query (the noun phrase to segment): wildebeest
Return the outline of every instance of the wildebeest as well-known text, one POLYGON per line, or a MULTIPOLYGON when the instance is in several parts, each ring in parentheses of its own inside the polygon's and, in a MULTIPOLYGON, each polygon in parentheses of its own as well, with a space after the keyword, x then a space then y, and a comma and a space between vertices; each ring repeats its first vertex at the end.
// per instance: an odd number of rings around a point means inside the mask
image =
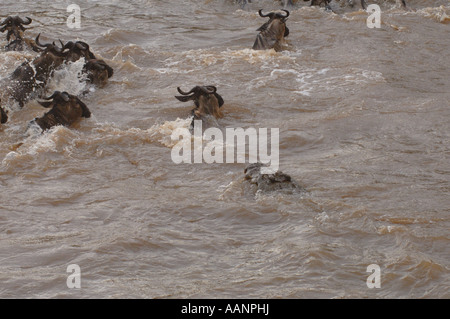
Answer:
POLYGON ((289 30, 286 25, 286 21, 290 14, 289 11, 283 9, 286 15, 280 14, 282 13, 271 12, 267 14, 263 14, 261 9, 258 14, 262 17, 269 17, 269 21, 262 25, 257 31, 261 31, 257 36, 252 49, 257 50, 273 49, 280 52, 284 43, 284 38, 289 35, 289 30))
POLYGON ((66 62, 73 62, 77 61, 81 58, 90 59, 95 59, 95 55, 90 50, 89 45, 81 41, 73 42, 71 41, 65 44, 60 41, 61 48, 55 42, 44 44, 40 42, 40 33, 35 41, 42 51, 40 55, 30 62, 26 61, 15 70, 7 80, 9 83, 7 84, 9 94, 14 100, 18 102, 20 107, 23 107, 26 102, 35 95, 39 96, 42 92, 55 70, 66 62))
POLYGON ((255 185, 258 191, 266 192, 277 191, 287 191, 291 192, 296 190, 299 191, 305 191, 302 187, 288 175, 278 170, 274 173, 268 174, 263 173, 261 169, 264 167, 269 167, 269 164, 263 164, 258 162, 250 164, 244 169, 245 179, 251 183, 249 184, 255 185))
POLYGON ((55 91, 52 96, 43 99, 46 101, 39 101, 39 104, 46 108, 52 108, 49 112, 45 113, 42 117, 34 119, 34 122, 44 131, 58 125, 69 127, 78 121, 82 118, 88 118, 91 116, 91 112, 87 107, 77 96, 71 95, 66 92, 55 91))
POLYGON ((4 110, 0 105, 0 123, 3 124, 7 122, 8 118, 6 111, 4 111, 4 110))
POLYGON ((39 39, 40 33, 36 38, 36 44, 44 51, 31 62, 27 61, 23 63, 6 79, 9 83, 7 84, 9 96, 18 102, 20 107, 24 106, 25 102, 31 98, 33 94, 39 95, 41 90, 44 88, 55 69, 64 63, 65 59, 62 48, 58 48, 56 44, 42 44, 39 39))
POLYGON ((195 108, 192 110, 193 120, 200 120, 209 115, 213 116, 217 119, 222 118, 223 115, 220 109, 224 104, 224 100, 217 92, 217 88, 214 86, 196 86, 188 92, 184 92, 178 87, 177 89, 181 96, 175 96, 180 102, 194 101, 195 108))
POLYGON ((83 68, 83 73, 87 73, 87 80, 91 83, 99 87, 104 87, 107 83, 109 78, 113 76, 113 70, 104 60, 94 59, 89 59, 85 64, 83 68))
POLYGON ((96 59, 95 55, 90 51, 90 48, 88 44, 82 41, 78 41, 74 42, 70 41, 65 44, 64 43, 63 52, 64 52, 66 61, 70 62, 74 62, 79 60, 79 59, 83 57, 87 60, 92 59, 96 59))
POLYGON ((7 31, 6 40, 7 38, 8 44, 4 47, 8 51, 21 51, 28 47, 29 48, 37 52, 40 51, 33 40, 28 39, 24 38, 24 33, 25 29, 24 25, 28 25, 32 23, 32 19, 28 17, 24 20, 18 16, 8 16, 0 25, 0 32, 4 32, 7 31))

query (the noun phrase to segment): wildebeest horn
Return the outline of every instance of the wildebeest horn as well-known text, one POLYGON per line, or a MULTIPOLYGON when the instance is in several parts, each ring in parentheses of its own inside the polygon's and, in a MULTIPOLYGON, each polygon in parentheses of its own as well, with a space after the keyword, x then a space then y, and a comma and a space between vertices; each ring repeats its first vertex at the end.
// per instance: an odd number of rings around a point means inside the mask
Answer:
POLYGON ((35 41, 37 45, 41 47, 45 47, 47 48, 52 45, 50 44, 44 44, 40 43, 40 33, 39 33, 36 38, 35 41))
POLYGON ((62 51, 64 48, 64 44, 59 38, 58 42, 59 41, 61 45, 61 49, 57 48, 56 42, 54 40, 52 44, 55 49, 59 52, 63 52, 62 51))
POLYGON ((83 50, 88 50, 89 48, 89 46, 85 43, 81 42, 77 41, 79 42, 76 42, 75 46, 80 49, 83 50))
POLYGON ((286 14, 287 15, 281 17, 285 18, 289 17, 290 13, 288 10, 282 9, 282 12, 283 10, 286 14))
POLYGON ((61 98, 65 101, 68 102, 70 99, 70 97, 68 93, 66 92, 55 91, 50 97, 46 97, 42 99, 47 100, 51 100, 56 98, 61 98))
POLYGON ((49 100, 53 99, 57 96, 61 94, 61 93, 60 91, 55 91, 50 97, 46 97, 42 98, 45 100, 49 100))
POLYGON ((0 25, 4 25, 11 21, 12 18, 10 16, 6 18, 0 25))
POLYGON ((201 90, 205 93, 209 94, 213 94, 216 93, 217 89, 215 86, 207 86, 205 87, 201 87, 201 90))
POLYGON ((27 17, 26 16, 27 21, 25 21, 21 18, 18 19, 20 23, 24 25, 28 25, 31 24, 32 20, 31 18, 27 17))
POLYGON ((261 8, 258 12, 261 17, 268 17, 272 18, 273 14, 272 12, 269 13, 265 15, 262 13, 262 9, 261 8))
POLYGON ((179 88, 181 87, 177 87, 177 91, 181 94, 184 95, 188 95, 194 92, 195 88, 192 89, 188 92, 184 92, 179 88))
POLYGON ((69 49, 73 48, 74 44, 72 41, 68 41, 64 46, 64 49, 69 49))
MULTIPOLYGON (((35 43, 40 47, 46 48, 46 50, 51 50, 59 54, 61 54, 63 51, 62 47, 61 49, 56 46, 55 41, 51 44, 50 43, 46 44, 41 43, 40 40, 40 33, 39 33, 35 40, 35 43)), ((63 45, 62 41, 60 39, 61 44, 63 45)))

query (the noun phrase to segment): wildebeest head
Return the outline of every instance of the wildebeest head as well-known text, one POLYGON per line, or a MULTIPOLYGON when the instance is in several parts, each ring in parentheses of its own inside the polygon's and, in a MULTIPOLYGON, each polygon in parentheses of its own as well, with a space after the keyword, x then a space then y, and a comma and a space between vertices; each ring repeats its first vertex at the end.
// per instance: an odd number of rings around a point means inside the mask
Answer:
POLYGON ((86 62, 83 68, 83 72, 86 73, 89 81, 90 82, 99 87, 105 86, 109 78, 113 76, 113 70, 105 61, 97 59, 91 59, 86 62))
POLYGON ((199 119, 206 115, 211 115, 217 118, 222 118, 223 115, 220 109, 224 103, 223 99, 217 92, 217 88, 214 86, 196 86, 188 92, 183 92, 178 86, 177 90, 183 96, 175 96, 180 102, 194 101, 195 107, 192 111, 195 119, 199 119))
POLYGON ((32 19, 28 17, 24 20, 18 16, 8 16, 0 25, 0 32, 4 32, 7 31, 7 36, 6 36, 8 43, 11 39, 11 36, 14 36, 14 40, 22 40, 23 38, 23 32, 27 29, 25 29, 24 25, 28 25, 32 23, 32 19))
MULTIPOLYGON (((61 65, 67 60, 62 48, 59 48, 55 42, 51 44, 44 44, 39 41, 40 33, 36 38, 35 42, 39 47, 43 49, 43 52, 32 62, 35 67, 36 71, 36 79, 44 84, 46 83, 54 70, 61 65)), ((61 45, 64 44, 60 41, 61 45)))
POLYGON ((283 39, 289 35, 289 30, 286 25, 286 21, 290 14, 289 11, 283 9, 285 14, 275 12, 271 12, 267 14, 263 14, 261 9, 258 14, 262 17, 268 17, 269 21, 256 30, 260 31, 253 46, 254 50, 274 49, 277 51, 281 50, 281 43, 283 39))
POLYGON ((55 55, 55 56, 64 57, 63 50, 64 45, 60 39, 61 48, 59 48, 55 42, 55 40, 52 44, 48 43, 44 44, 40 42, 40 33, 39 33, 36 38, 35 41, 36 44, 44 54, 48 52, 49 52, 55 55))
POLYGON ((96 59, 95 55, 90 51, 90 48, 88 44, 84 42, 80 41, 76 41, 76 42, 69 41, 64 45, 63 49, 66 56, 66 60, 69 61, 73 62, 77 61, 81 58, 83 57, 87 60, 92 59, 96 59))
POLYGON ((91 117, 91 113, 85 104, 77 97, 66 92, 55 91, 52 96, 43 99, 46 100, 38 102, 45 108, 50 108, 52 109, 40 118, 36 118, 35 121, 43 130, 47 130, 54 126, 61 125, 69 127, 83 117, 87 118, 91 117))

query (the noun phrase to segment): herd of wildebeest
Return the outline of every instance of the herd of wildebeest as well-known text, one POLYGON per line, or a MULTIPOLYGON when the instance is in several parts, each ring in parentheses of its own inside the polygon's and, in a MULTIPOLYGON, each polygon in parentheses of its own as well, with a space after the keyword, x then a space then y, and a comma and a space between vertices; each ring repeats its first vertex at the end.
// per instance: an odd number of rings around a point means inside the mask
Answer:
MULTIPOLYGON (((50 110, 41 117, 35 119, 29 124, 37 124, 43 132, 59 125, 70 127, 82 118, 89 118, 91 113, 88 107, 81 101, 80 97, 64 92, 57 91, 45 98, 47 86, 55 71, 69 63, 84 59, 83 74, 82 79, 98 87, 104 87, 115 71, 103 60, 95 57, 88 44, 82 41, 72 41, 64 42, 60 40, 42 44, 39 33, 34 40, 25 36, 26 26, 31 24, 33 20, 29 17, 7 16, 0 25, 0 32, 6 32, 7 43, 3 50, 8 51, 33 51, 39 54, 32 60, 24 62, 19 66, 7 77, 1 80, 0 87, 0 103, 7 101, 18 104, 22 109, 29 100, 36 99, 41 106, 50 110)), ((174 96, 181 102, 194 101, 194 108, 191 112, 192 119, 191 130, 195 120, 202 120, 209 116, 217 119, 223 117, 221 108, 224 104, 224 100, 217 92, 217 87, 210 85, 199 85, 186 92, 178 87, 179 96, 174 96)), ((273 49, 280 52, 285 44, 285 39, 290 33, 285 23, 290 14, 288 10, 283 10, 264 13, 262 9, 258 11, 260 17, 269 19, 260 28, 253 46, 253 50, 264 50, 273 49)), ((279 172, 264 178, 269 178, 265 183, 282 185, 291 183, 290 178, 279 172)), ((247 179, 252 180, 257 184, 262 181, 259 175, 253 173, 259 171, 261 166, 252 164, 246 171, 247 179)), ((8 112, 0 105, 0 121, 3 125, 8 119, 8 112)), ((312 0, 311 5, 323 5, 327 7, 331 0, 312 0)), ((301 0, 275 0, 283 2, 284 8, 301 0)), ((245 7, 252 0, 234 0, 245 7)), ((365 1, 361 0, 361 6, 365 8, 365 1)), ((404 5, 404 0, 399 0, 404 5)))
MULTIPOLYGON (((17 104, 22 108, 29 101, 33 99, 40 99, 39 104, 52 110, 33 121, 45 130, 57 125, 70 126, 83 117, 88 118, 91 114, 88 108, 78 97, 65 92, 56 91, 50 97, 44 97, 46 87, 54 72, 68 63, 84 59, 83 79, 99 87, 103 87, 113 75, 113 69, 103 60, 98 58, 92 53, 88 44, 82 41, 69 41, 65 43, 60 40, 42 44, 39 33, 34 40, 25 36, 26 26, 32 24, 32 19, 28 17, 8 16, 0 25, 0 32, 6 32, 7 44, 3 50, 10 51, 19 51, 30 50, 40 54, 31 61, 25 61, 8 77, 2 80, 0 84, 0 103, 9 100, 17 104)), ((270 19, 258 29, 259 33, 253 46, 253 50, 262 50, 273 49, 279 52, 285 43, 284 39, 289 35, 289 30, 286 25, 286 21, 289 16, 289 10, 284 10, 265 13, 259 9, 259 16, 270 19)), ((220 108, 224 105, 224 100, 217 92, 217 88, 213 86, 197 86, 185 93, 179 88, 177 89, 181 96, 175 96, 181 102, 194 101, 195 107, 192 111, 193 120, 200 119, 206 115, 210 115, 216 118, 223 117, 220 108)), ((7 113, 0 104, 0 121, 3 125, 8 119, 7 113)), ((323 5, 328 6, 331 0, 311 0, 311 5, 323 5)), ((275 0, 283 3, 285 7, 293 5, 299 0, 275 0)), ((236 0, 241 6, 245 6, 253 0, 236 0)), ((366 8, 365 0, 361 0, 361 7, 366 8)), ((399 0, 404 5, 404 0, 399 0)), ((346 0, 353 3, 353 0, 346 0)))

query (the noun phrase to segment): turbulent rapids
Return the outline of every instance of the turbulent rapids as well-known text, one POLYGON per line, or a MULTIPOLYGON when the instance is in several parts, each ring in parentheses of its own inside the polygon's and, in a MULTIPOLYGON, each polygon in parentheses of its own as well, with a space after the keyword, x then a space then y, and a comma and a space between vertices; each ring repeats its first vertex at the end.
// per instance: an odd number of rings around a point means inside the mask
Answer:
POLYGON ((0 261, 0 297, 10 298, 448 298, 450 160, 449 100, 450 5, 448 0, 282 1, 268 0, 106 1, 79 0, 79 28, 74 26, 66 1, 3 0, 0 21, 0 261), (78 265, 81 272, 81 289, 67 287, 68 265, 78 265), (368 265, 379 265, 382 288, 370 288, 368 265), (380 27, 368 28, 371 4, 380 9, 380 27), (276 173, 263 170, 276 163, 276 173), (227 132, 235 133, 228 141, 227 132), (195 132, 195 122, 202 124, 195 132))

